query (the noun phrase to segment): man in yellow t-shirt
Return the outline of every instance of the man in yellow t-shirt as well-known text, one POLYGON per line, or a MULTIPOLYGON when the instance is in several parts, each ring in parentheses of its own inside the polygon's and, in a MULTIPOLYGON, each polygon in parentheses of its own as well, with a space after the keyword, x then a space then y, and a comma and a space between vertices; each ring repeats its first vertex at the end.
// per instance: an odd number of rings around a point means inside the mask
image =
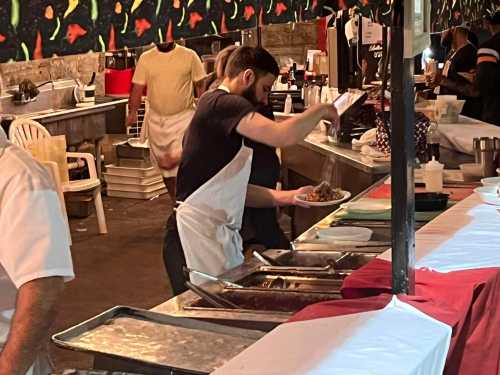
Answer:
POLYGON ((162 160, 166 155, 179 153, 182 147, 182 139, 185 131, 191 120, 194 113, 194 85, 205 77, 204 67, 196 52, 174 43, 161 44, 142 54, 138 62, 133 79, 133 85, 129 100, 129 111, 127 121, 127 126, 137 122, 137 111, 141 103, 141 99, 145 88, 147 88, 147 110, 141 134, 141 141, 149 140, 151 159, 154 164, 160 168, 171 199, 175 202, 175 194, 177 167, 163 165, 162 160))

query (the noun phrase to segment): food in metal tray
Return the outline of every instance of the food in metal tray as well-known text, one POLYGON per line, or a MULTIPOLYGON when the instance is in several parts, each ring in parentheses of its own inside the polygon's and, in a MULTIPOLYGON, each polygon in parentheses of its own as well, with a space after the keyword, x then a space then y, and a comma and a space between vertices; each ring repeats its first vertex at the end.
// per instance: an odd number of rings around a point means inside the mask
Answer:
POLYGON ((336 188, 336 189, 332 188, 329 183, 324 181, 319 186, 315 187, 313 191, 307 194, 305 200, 311 202, 326 202, 338 200, 342 199, 344 196, 340 189, 336 188))

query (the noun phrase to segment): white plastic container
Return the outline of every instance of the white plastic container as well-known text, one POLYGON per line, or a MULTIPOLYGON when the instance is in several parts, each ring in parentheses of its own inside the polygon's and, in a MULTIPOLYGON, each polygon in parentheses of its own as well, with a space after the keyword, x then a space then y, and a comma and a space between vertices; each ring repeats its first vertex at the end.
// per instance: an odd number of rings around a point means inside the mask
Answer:
POLYGON ((424 180, 427 191, 432 192, 441 192, 443 189, 443 175, 444 165, 435 160, 433 156, 432 160, 425 165, 424 176, 424 180))
POLYGON ((285 99, 284 112, 286 114, 290 114, 292 111, 292 98, 290 94, 287 94, 286 101, 285 99))
POLYGON ((487 204, 493 205, 500 206, 500 197, 498 193, 498 187, 496 186, 484 186, 474 189, 475 193, 479 195, 482 201, 487 204))
POLYGON ((498 177, 490 177, 481 179, 481 182, 483 186, 500 186, 500 177, 496 176, 498 177))

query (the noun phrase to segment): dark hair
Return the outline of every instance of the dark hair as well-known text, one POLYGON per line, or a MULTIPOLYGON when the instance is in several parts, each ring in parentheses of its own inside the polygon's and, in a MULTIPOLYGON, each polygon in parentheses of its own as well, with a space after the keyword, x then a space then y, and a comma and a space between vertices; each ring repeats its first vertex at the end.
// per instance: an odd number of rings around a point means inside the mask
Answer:
POLYGON ((259 78, 269 73, 275 76, 279 76, 279 67, 273 56, 266 50, 260 47, 256 47, 242 46, 232 53, 228 61, 226 68, 225 75, 230 78, 234 78, 243 71, 247 69, 252 69, 259 78))

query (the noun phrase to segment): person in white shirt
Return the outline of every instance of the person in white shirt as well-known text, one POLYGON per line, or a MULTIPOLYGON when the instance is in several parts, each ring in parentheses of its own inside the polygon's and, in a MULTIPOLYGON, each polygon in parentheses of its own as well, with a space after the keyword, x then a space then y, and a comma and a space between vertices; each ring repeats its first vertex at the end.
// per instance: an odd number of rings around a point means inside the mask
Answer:
POLYGON ((203 65, 196 52, 172 42, 160 44, 141 55, 137 64, 133 79, 133 85, 129 100, 129 111, 126 125, 131 125, 137 122, 137 111, 141 103, 141 99, 145 88, 147 92, 147 110, 141 133, 141 141, 149 141, 151 161, 160 168, 171 199, 175 202, 175 195, 177 166, 165 165, 162 160, 165 155, 180 152, 182 145, 182 138, 194 114, 194 95, 195 85, 202 81, 206 76, 203 65))
POLYGON ((48 332, 55 315, 55 305, 62 291, 64 282, 74 278, 73 268, 69 245, 68 227, 62 215, 61 207, 48 172, 25 151, 10 143, 0 127, 0 375, 44 375, 49 374, 48 361, 44 360, 43 348, 48 342, 48 332))

